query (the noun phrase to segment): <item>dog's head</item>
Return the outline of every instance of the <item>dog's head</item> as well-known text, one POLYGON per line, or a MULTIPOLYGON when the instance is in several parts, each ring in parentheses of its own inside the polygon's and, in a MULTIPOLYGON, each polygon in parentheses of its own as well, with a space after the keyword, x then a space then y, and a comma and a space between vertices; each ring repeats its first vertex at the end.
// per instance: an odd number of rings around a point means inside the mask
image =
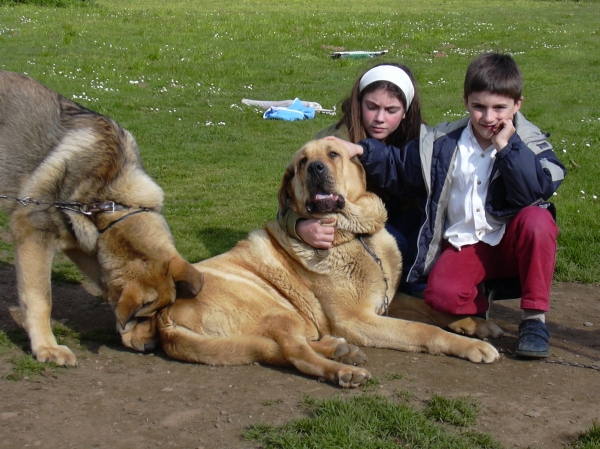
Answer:
POLYGON ((345 146, 334 141, 324 140, 317 140, 309 142, 296 152, 284 175, 278 197, 280 210, 289 207, 299 215, 305 218, 343 211, 348 201, 352 203, 366 191, 366 178, 361 163, 355 158, 350 160, 345 146))
POLYGON ((174 246, 173 239, 164 218, 157 212, 144 212, 124 219, 101 234, 98 240, 98 258, 102 271, 102 286, 109 302, 113 308, 117 321, 117 327, 125 346, 141 351, 153 349, 157 342, 158 337, 154 323, 154 315, 162 309, 170 305, 178 298, 194 298, 200 290, 203 282, 203 275, 180 256, 174 246))

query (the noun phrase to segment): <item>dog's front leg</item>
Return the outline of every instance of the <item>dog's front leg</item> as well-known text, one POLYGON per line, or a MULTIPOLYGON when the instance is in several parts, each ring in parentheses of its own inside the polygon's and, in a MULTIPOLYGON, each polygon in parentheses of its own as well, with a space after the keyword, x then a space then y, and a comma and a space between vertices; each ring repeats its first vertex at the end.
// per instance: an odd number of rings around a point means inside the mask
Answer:
POLYGON ((68 347, 58 344, 52 332, 50 321, 52 300, 51 293, 51 266, 56 246, 53 238, 46 233, 38 232, 30 226, 24 225, 17 226, 13 223, 10 227, 13 231, 15 250, 15 263, 19 298, 21 307, 24 313, 23 325, 29 336, 32 352, 40 362, 53 362, 59 365, 76 365, 76 357, 68 347))
POLYGON ((493 363, 499 359, 499 352, 487 342, 450 333, 431 325, 387 317, 383 317, 372 313, 363 312, 355 315, 352 320, 339 321, 334 324, 334 332, 338 335, 342 335, 351 343, 362 346, 392 349, 410 352, 424 352, 432 354, 444 354, 466 359, 476 363, 493 363))
POLYGON ((487 338, 499 338, 504 334, 503 330, 493 322, 474 317, 451 315, 435 311, 425 304, 423 300, 411 297, 401 293, 397 293, 391 303, 389 310, 389 316, 396 318, 419 322, 434 325, 439 327, 459 334, 482 339, 487 338))

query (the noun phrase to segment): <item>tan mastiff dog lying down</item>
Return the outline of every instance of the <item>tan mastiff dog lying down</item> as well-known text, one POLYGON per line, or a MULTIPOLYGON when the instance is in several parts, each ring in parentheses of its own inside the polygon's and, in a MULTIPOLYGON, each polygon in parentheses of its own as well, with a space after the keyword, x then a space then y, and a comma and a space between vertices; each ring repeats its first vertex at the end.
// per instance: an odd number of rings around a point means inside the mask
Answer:
MULTIPOLYGON (((367 359, 356 345, 455 356, 479 363, 491 363, 500 358, 497 350, 486 342, 450 333, 435 326, 385 316, 398 285, 401 269, 401 257, 393 238, 384 228, 386 212, 381 200, 374 194, 366 191, 365 175, 360 162, 348 158, 344 147, 329 141, 321 140, 308 143, 295 154, 284 175, 279 195, 280 208, 290 207, 303 217, 334 217, 336 221, 334 247, 325 254, 289 236, 276 220, 268 223, 264 229, 256 230, 226 253, 193 265, 204 275, 204 286, 194 299, 176 301, 157 315, 157 327, 164 350, 171 358, 214 365, 236 365, 256 362, 281 366, 292 365, 305 374, 327 379, 344 387, 360 387, 371 377, 368 371, 357 366, 367 359)), ((477 335, 497 334, 499 327, 481 320, 468 320, 473 326, 467 331, 477 335)))

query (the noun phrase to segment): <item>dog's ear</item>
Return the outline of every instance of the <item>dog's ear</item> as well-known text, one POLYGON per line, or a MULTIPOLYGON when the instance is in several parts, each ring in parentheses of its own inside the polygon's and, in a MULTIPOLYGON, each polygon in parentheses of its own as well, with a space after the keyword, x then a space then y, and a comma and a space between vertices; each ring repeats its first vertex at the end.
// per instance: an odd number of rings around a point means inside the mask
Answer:
POLYGON ((68 211, 65 213, 68 215, 71 222, 71 227, 76 238, 78 244, 85 253, 93 253, 97 249, 96 247, 99 235, 98 229, 88 217, 79 213, 68 211))
POLYGON ((123 290, 119 298, 114 311, 117 320, 122 329, 124 329, 130 319, 132 318, 142 305, 141 300, 141 294, 135 292, 137 287, 132 283, 128 283, 123 290))
POLYGON ((295 167, 293 161, 287 168, 282 180, 282 181, 278 196, 279 208, 280 213, 284 212, 287 206, 287 203, 290 197, 291 182, 295 174, 295 167))
POLYGON ((178 256, 170 261, 170 270, 176 286, 176 298, 181 299, 190 299, 195 297, 199 292, 202 287, 204 280, 203 275, 191 264, 178 256))

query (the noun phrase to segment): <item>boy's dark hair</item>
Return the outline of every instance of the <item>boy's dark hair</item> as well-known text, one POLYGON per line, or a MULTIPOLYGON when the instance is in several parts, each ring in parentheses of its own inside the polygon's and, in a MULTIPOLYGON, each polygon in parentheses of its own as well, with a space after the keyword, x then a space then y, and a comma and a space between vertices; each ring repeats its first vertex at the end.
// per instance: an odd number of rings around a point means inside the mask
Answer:
POLYGON ((500 95, 514 99, 515 102, 521 99, 523 82, 521 73, 515 60, 509 55, 505 55, 497 53, 487 53, 481 55, 471 62, 467 70, 464 83, 464 97, 466 100, 471 93, 476 92, 488 91, 494 94, 500 95))

